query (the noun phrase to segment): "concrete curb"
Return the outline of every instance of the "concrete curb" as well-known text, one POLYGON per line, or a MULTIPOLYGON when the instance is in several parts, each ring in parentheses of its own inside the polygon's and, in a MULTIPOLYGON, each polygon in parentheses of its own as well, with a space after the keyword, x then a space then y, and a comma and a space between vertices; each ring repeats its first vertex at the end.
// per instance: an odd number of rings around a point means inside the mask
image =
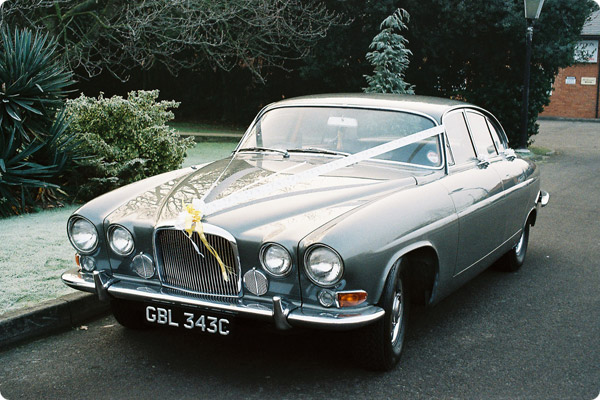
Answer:
POLYGON ((43 336, 72 327, 98 316, 108 313, 110 304, 100 302, 96 295, 85 293, 73 293, 40 304, 32 307, 7 313, 0 317, 0 350, 26 340, 43 336))

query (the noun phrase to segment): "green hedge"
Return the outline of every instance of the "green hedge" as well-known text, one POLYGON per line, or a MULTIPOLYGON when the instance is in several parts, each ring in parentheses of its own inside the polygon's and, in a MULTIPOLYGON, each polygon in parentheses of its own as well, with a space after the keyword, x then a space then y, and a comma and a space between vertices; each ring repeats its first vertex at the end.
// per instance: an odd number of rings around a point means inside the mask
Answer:
POLYGON ((77 199, 87 200, 113 189, 140 179, 181 167, 187 149, 194 145, 193 139, 181 139, 176 132, 165 124, 174 117, 170 109, 178 107, 179 103, 172 101, 158 101, 159 90, 152 91, 134 91, 129 93, 126 99, 119 96, 104 98, 102 94, 97 98, 91 98, 83 95, 67 102, 67 112, 71 120, 70 128, 81 142, 81 151, 89 158, 79 161, 80 166, 70 186, 76 189, 74 194, 77 199))

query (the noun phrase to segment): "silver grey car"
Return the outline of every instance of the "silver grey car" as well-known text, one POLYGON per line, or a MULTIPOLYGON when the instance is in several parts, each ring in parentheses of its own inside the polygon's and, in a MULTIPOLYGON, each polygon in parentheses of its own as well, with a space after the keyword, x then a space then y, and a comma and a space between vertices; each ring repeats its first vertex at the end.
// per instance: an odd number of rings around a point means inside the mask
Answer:
POLYGON ((352 331, 366 367, 387 371, 399 361, 404 341, 410 304, 417 302, 433 305, 493 263, 509 271, 516 271, 524 263, 531 226, 535 224, 539 207, 547 204, 549 196, 540 189, 539 171, 533 162, 515 155, 498 120, 484 109, 457 101, 415 96, 347 94, 301 97, 272 104, 261 110, 230 157, 211 163, 169 172, 124 187, 97 198, 78 209, 68 221, 68 235, 77 252, 77 267, 61 275, 68 286, 97 294, 101 300, 110 301, 116 321, 129 328, 161 326, 227 336, 235 329, 234 321, 245 318, 261 320, 280 329, 299 327, 352 331))

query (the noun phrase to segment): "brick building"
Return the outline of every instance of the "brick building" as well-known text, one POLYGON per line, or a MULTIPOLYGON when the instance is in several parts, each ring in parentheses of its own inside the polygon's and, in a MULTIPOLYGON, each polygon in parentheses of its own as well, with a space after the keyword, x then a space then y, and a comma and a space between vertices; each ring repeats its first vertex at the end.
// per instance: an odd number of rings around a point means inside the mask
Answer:
POLYGON ((560 70, 553 85, 550 105, 546 107, 541 116, 550 116, 574 118, 599 119, 600 115, 600 84, 600 65, 598 57, 598 49, 600 37, 600 11, 595 11, 583 27, 576 57, 576 62, 573 66, 560 70))

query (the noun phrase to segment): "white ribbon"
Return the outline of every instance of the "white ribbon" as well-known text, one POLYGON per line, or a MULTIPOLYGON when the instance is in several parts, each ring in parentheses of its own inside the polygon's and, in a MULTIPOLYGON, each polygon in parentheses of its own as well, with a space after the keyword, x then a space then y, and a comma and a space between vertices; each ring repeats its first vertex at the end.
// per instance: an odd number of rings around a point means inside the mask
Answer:
POLYGON ((202 204, 202 211, 204 216, 212 214, 264 196, 274 191, 289 187, 316 177, 333 171, 380 155, 434 136, 440 135, 444 130, 442 126, 435 126, 435 127, 401 138, 382 144, 360 152, 310 169, 301 173, 282 178, 272 182, 250 189, 246 189, 236 192, 225 197, 211 202, 202 204))

